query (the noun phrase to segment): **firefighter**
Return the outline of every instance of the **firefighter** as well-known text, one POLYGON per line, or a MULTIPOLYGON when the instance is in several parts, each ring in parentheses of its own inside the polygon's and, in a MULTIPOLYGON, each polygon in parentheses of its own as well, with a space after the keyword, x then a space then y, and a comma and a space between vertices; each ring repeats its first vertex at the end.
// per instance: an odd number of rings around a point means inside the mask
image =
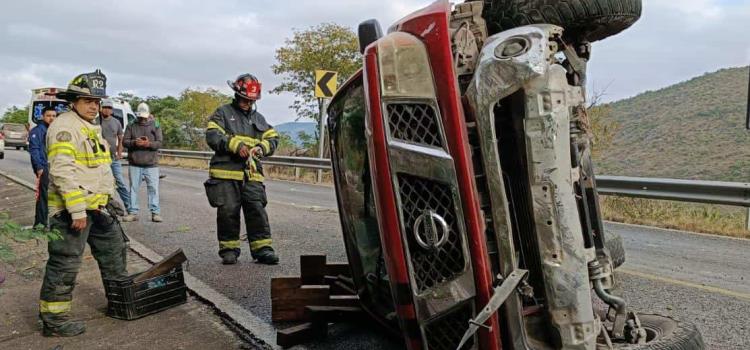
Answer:
POLYGON ((223 264, 235 264, 240 254, 240 211, 244 214, 251 255, 260 264, 277 264, 279 260, 272 246, 271 232, 265 207, 267 203, 261 159, 274 153, 278 142, 278 134, 258 110, 255 102, 261 98, 261 84, 256 77, 250 74, 242 74, 234 81, 226 81, 235 93, 233 102, 218 108, 211 117, 207 126, 206 137, 207 143, 215 152, 210 162, 209 177, 205 184, 207 196, 211 206, 217 208, 217 226, 219 245, 219 253, 223 264))
POLYGON ((49 257, 40 294, 40 317, 43 324, 43 336, 74 336, 85 332, 84 321, 72 320, 70 316, 72 294, 86 242, 91 246, 91 251, 98 264, 102 278, 117 279, 126 277, 125 245, 124 236, 112 213, 106 209, 115 189, 111 166, 110 146, 102 136, 100 126, 94 123, 101 99, 105 98, 106 76, 99 71, 79 75, 70 82, 66 91, 58 93, 58 97, 69 101, 72 111, 61 114, 49 128, 47 136, 49 171, 50 178, 48 200, 51 228, 59 230, 63 239, 50 241, 48 245, 49 257))

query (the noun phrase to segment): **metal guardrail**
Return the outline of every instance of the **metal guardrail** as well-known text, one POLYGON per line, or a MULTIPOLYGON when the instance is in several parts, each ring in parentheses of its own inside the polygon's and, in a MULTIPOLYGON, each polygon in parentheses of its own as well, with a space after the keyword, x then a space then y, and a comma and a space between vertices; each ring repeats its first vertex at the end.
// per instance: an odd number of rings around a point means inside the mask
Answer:
MULTIPOLYGON (((750 208, 750 189, 750 183, 670 179, 662 178, 650 178, 601 175, 597 177, 598 194, 630 197, 725 205, 738 206, 750 208)), ((312 158, 308 157, 272 156, 264 159, 264 163, 270 165, 323 170, 328 170, 332 167, 329 159, 312 158)), ((165 149, 160 151, 161 155, 178 158, 209 160, 213 152, 178 150, 171 150, 165 149)), ((750 209, 748 213, 747 228, 750 229, 750 209)))
POLYGON ((669 179, 661 178, 647 178, 616 176, 596 176, 598 194, 680 201, 750 207, 750 183, 669 179))
MULTIPOLYGON (((278 156, 271 156, 263 159, 263 164, 278 166, 294 167, 301 168, 327 170, 331 170, 331 163, 329 159, 324 159, 308 157, 278 156)), ((210 159, 214 152, 200 151, 181 150, 164 149, 159 150, 160 156, 188 159, 210 160, 210 159)))

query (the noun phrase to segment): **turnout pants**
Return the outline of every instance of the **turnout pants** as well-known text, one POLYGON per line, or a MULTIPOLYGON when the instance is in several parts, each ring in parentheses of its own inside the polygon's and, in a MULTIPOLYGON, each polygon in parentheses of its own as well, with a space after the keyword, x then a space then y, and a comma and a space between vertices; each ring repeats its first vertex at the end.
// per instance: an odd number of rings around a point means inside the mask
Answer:
POLYGON ((229 250, 234 250, 239 256, 240 250, 240 212, 244 214, 247 235, 252 255, 261 249, 272 245, 271 233, 266 210, 267 200, 264 186, 261 182, 214 179, 209 179, 205 184, 208 198, 211 206, 217 208, 217 220, 219 247, 219 254, 229 250))
POLYGON ((126 247, 123 233, 118 223, 108 215, 93 211, 87 211, 87 227, 81 231, 73 231, 70 227, 72 221, 70 215, 65 211, 50 217, 50 228, 59 230, 63 239, 48 242, 49 257, 40 294, 40 314, 43 321, 53 325, 65 320, 71 308, 72 294, 84 251, 86 242, 90 245, 92 253, 98 264, 102 278, 113 279, 127 278, 126 263, 126 247))

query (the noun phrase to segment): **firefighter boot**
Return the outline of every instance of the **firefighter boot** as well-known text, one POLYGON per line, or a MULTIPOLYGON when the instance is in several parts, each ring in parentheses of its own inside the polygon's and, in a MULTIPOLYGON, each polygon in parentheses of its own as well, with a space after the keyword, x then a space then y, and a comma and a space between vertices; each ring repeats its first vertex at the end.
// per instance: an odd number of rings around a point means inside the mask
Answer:
POLYGON ((40 315, 43 323, 43 335, 46 337, 70 337, 79 335, 85 332, 85 321, 71 320, 67 314, 60 314, 44 313, 40 315))
POLYGON ((258 263, 272 265, 278 264, 279 259, 272 247, 264 247, 255 252, 251 253, 258 263))
POLYGON ((228 250, 221 253, 220 254, 220 255, 222 259, 222 264, 228 265, 232 265, 237 263, 237 257, 238 259, 237 253, 233 250, 228 250))

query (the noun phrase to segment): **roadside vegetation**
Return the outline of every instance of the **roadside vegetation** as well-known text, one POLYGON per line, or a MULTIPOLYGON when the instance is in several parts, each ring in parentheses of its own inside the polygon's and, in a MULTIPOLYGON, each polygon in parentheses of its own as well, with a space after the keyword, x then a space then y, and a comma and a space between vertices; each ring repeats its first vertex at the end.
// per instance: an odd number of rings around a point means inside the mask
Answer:
POLYGON ((61 233, 57 230, 45 230, 42 226, 34 228, 25 228, 11 220, 8 213, 0 212, 0 262, 10 263, 16 261, 18 252, 14 249, 14 245, 34 241, 38 243, 45 241, 49 241, 62 239, 61 233))
POLYGON ((747 209, 738 207, 691 203, 683 203, 671 201, 602 196, 602 213, 605 220, 688 231, 743 238, 750 238, 750 232, 745 229, 745 222, 747 209))
MULTIPOLYGON (((649 144, 660 141, 659 133, 670 133, 681 128, 654 128, 644 131, 642 126, 632 126, 642 122, 615 117, 622 105, 635 106, 640 105, 629 100, 644 98, 640 95, 628 100, 603 105, 597 104, 600 95, 591 98, 594 102, 588 111, 593 137, 593 154, 598 174, 606 174, 647 177, 654 176, 681 178, 680 174, 685 174, 672 168, 677 160, 671 160, 660 148, 650 148, 649 144), (648 132, 651 136, 623 146, 622 142, 635 132, 648 132), (650 164, 653 162, 660 163, 663 169, 651 171, 640 168, 637 164, 650 164), (627 170, 618 166, 611 166, 619 162, 631 164, 627 170), (629 154, 627 163, 621 157, 625 154, 629 154)), ((746 209, 738 207, 633 198, 602 196, 600 201, 604 220, 736 237, 750 238, 750 231, 746 230, 746 209)), ((681 169, 699 170, 705 173, 714 172, 713 165, 719 154, 705 158, 693 157, 691 161, 679 166, 681 169)), ((734 76, 741 73, 747 75, 747 69, 724 70, 676 85, 678 89, 685 84, 702 86, 708 81, 728 74, 734 76)), ((706 180, 727 180, 743 182, 750 181, 749 177, 737 175, 750 172, 750 166, 724 173, 721 177, 702 178, 706 180)), ((696 132, 710 133, 737 132, 726 128, 718 130, 703 129, 690 131, 689 136, 696 132)), ((689 153, 697 151, 704 152, 700 147, 709 147, 708 142, 690 149, 683 150, 689 153)), ((656 94, 665 94, 676 87, 671 87, 659 91, 646 93, 646 97, 656 94)), ((742 147, 736 152, 743 153, 748 149, 746 141, 742 147)), ((640 115, 640 118, 648 119, 648 116, 640 115)), ((678 119, 669 123, 683 122, 678 119)), ((739 109, 739 103, 734 103, 735 107, 739 109)), ((630 114, 629 118, 639 118, 630 114)), ((648 113, 643 108, 641 113, 648 113)), ((723 150, 724 154, 730 150, 723 150)))

